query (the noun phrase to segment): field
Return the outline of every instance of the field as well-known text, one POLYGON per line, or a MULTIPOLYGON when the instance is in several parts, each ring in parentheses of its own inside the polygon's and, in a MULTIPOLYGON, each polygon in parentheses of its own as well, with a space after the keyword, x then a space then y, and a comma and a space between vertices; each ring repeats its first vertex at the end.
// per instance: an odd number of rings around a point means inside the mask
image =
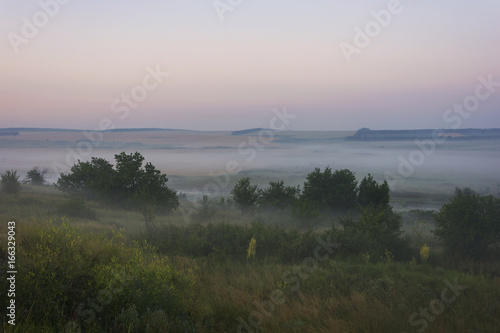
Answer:
MULTIPOLYGON (((154 217, 158 232, 153 236, 145 232, 143 215, 135 210, 112 206, 96 201, 77 203, 51 186, 23 185, 19 196, 0 194, 0 230, 3 260, 8 221, 16 221, 18 253, 25 266, 19 269, 19 293, 34 302, 33 308, 18 296, 18 327, 8 326, 4 315, 2 325, 7 332, 97 332, 104 327, 112 327, 117 332, 258 332, 500 332, 500 261, 481 263, 445 257, 442 245, 432 234, 434 227, 431 210, 438 210, 453 194, 455 187, 470 187, 484 195, 500 193, 500 141, 445 142, 436 146, 434 151, 408 176, 399 173, 400 157, 408 160, 419 147, 412 141, 344 142, 343 138, 353 132, 275 132, 271 138, 234 136, 227 132, 155 131, 151 132, 103 133, 103 143, 79 154, 83 161, 95 156, 113 159, 113 153, 138 151, 169 177, 168 185, 183 195, 179 209, 168 215, 159 213, 154 217), (322 250, 320 259, 315 252, 340 216, 329 216, 316 226, 312 234, 289 215, 272 212, 244 216, 234 207, 216 207, 214 216, 207 220, 196 218, 196 202, 207 189, 210 198, 228 197, 236 181, 245 175, 262 188, 270 181, 284 180, 289 185, 302 185, 308 172, 328 166, 353 170, 359 180, 369 173, 382 182, 388 173, 398 176, 400 181, 391 187, 391 204, 403 217, 403 235, 408 238, 412 253, 403 260, 401 253, 388 253, 383 257, 341 255, 333 248, 322 250), (90 306, 89 298, 95 301, 113 269, 133 274, 136 282, 124 283, 123 291, 113 292, 106 306, 90 306), (168 282, 178 289, 178 303, 169 303, 154 296, 162 293, 161 285, 168 282), (92 320, 76 308, 82 302, 92 308, 96 316, 92 320), (253 259, 246 256, 252 234, 256 240, 256 254, 253 259), (429 261, 422 262, 419 252, 424 243, 430 246, 429 261), (61 305, 55 295, 59 289, 72 296, 61 305), (74 214, 82 205, 96 216, 74 214), (241 169, 234 173, 226 167, 231 160, 241 169), (85 283, 90 276, 85 271, 96 275, 89 290, 85 283), (40 304, 46 304, 52 311, 37 313, 40 304), (40 273, 39 279, 28 279, 29 271, 40 273), (33 257, 37 253, 52 253, 52 258, 33 257), (33 296, 32 291, 37 288, 50 292, 33 296), (28 251, 35 241, 41 243, 37 251, 28 251), (174 277, 165 283, 162 273, 174 277), (157 287, 144 281, 160 281, 157 287), (137 307, 122 307, 134 303, 137 307), (55 272, 52 278, 44 276, 55 272)), ((18 137, 0 137, 0 171, 17 168, 22 176, 34 166, 49 167, 48 180, 57 180, 54 163, 67 166, 68 151, 77 150, 85 136, 80 132, 22 132, 18 137)))

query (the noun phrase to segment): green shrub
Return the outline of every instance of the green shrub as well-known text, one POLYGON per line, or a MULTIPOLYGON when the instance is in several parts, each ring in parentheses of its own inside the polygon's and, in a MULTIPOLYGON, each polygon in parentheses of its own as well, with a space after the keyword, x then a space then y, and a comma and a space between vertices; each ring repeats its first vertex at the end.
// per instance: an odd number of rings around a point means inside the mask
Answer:
POLYGON ((407 239, 401 237, 401 216, 393 212, 392 209, 383 209, 379 207, 370 206, 363 208, 360 216, 356 219, 349 217, 340 219, 341 228, 332 225, 332 233, 336 241, 342 244, 340 252, 345 255, 353 255, 360 256, 367 253, 376 260, 380 259, 387 260, 387 250, 398 260, 406 260, 411 258, 412 252, 407 239))
MULTIPOLYGON (((88 331, 126 331, 134 321, 124 319, 125 313, 123 309, 135 308, 140 322, 135 322, 140 331, 148 325, 149 311, 162 311, 171 321, 189 321, 188 309, 192 301, 191 288, 194 282, 194 276, 190 273, 184 275, 172 269, 166 260, 157 256, 154 248, 145 243, 127 243, 124 236, 119 232, 115 232, 111 238, 98 234, 85 233, 80 230, 70 226, 68 220, 62 218, 62 224, 52 221, 37 223, 19 228, 18 233, 24 236, 19 239, 17 256, 18 268, 16 298, 23 301, 17 304, 18 322, 29 312, 30 322, 59 331, 65 327, 70 318, 72 327, 88 331)), ((2 272, 2 281, 6 278, 2 272)))
POLYGON ((19 177, 17 174, 17 170, 8 170, 1 174, 0 176, 0 180, 1 190, 3 193, 10 194, 18 194, 21 189, 21 185, 19 181, 19 177))
POLYGON ((254 214, 259 198, 259 192, 256 185, 250 185, 250 177, 246 177, 239 180, 231 191, 233 197, 232 199, 241 211, 242 214, 251 213, 249 214, 254 214))
POLYGON ((163 226, 153 235, 147 234, 142 235, 138 239, 147 239, 162 253, 170 255, 178 255, 198 257, 208 257, 218 260, 229 260, 242 261, 246 260, 248 245, 251 239, 255 236, 257 247, 255 258, 260 260, 271 259, 286 263, 301 262, 304 258, 312 256, 318 244, 317 238, 319 234, 315 233, 311 230, 300 232, 294 229, 288 230, 281 226, 253 223, 249 226, 235 225, 222 222, 205 224, 195 223, 185 226, 180 226, 171 224, 163 226))
POLYGON ((291 209, 291 215, 295 220, 298 227, 302 228, 306 227, 309 229, 314 227, 321 223, 323 219, 322 215, 316 204, 315 204, 302 197, 295 201, 291 209))
POLYGON ((48 171, 49 170, 46 168, 35 167, 29 171, 28 172, 26 177, 24 181, 26 183, 30 183, 30 184, 39 186, 44 184, 46 182, 45 177, 45 175, 48 171))
POLYGON ((498 257, 498 245, 500 241, 500 224, 499 220, 500 212, 500 199, 492 196, 483 196, 468 188, 460 189, 456 188, 455 196, 448 201, 435 216, 435 220, 437 224, 437 228, 434 232, 444 243, 447 254, 472 258, 476 260, 481 260, 498 257))

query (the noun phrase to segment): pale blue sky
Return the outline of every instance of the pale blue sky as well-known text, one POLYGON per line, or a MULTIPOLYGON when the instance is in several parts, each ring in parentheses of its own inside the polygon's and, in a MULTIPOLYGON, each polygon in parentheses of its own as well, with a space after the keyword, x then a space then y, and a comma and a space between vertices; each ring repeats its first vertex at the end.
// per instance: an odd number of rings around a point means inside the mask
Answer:
MULTIPOLYGON (((41 3, 54 3, 55 0, 33 1, 0 1, 0 127, 47 127, 98 128, 100 120, 108 118, 118 127, 153 127, 226 130, 267 126, 273 116, 272 110, 286 105, 290 112, 297 115, 289 128, 299 130, 354 130, 362 127, 381 128, 430 128, 451 126, 443 118, 446 110, 475 92, 479 76, 491 76, 500 82, 500 0, 473 1, 459 0, 401 0, 399 14, 391 16, 391 22, 370 39, 370 44, 352 56, 349 64, 339 45, 344 42, 354 45, 355 27, 362 29, 374 19, 371 12, 387 9, 390 1, 284 1, 244 0, 220 19, 211 0, 169 1, 73 0, 61 6, 39 31, 16 46, 11 42, 13 34, 23 38, 24 17, 31 23, 36 15, 43 19, 41 3), (159 67, 170 74, 126 115, 112 111, 113 102, 143 83, 148 67, 159 67)), ((500 86, 468 117, 463 119, 460 127, 500 127, 500 86)))

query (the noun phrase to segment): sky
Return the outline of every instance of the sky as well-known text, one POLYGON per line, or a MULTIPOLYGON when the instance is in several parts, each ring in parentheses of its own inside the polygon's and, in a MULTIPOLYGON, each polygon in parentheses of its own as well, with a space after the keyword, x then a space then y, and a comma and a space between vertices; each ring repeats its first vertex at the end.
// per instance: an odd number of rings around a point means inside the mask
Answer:
POLYGON ((40 127, 86 129, 155 127, 201 130, 233 130, 269 126, 278 109, 294 116, 286 125, 287 130, 356 130, 360 128, 389 129, 500 127, 500 1, 496 0, 383 0, 294 0, 280 1, 258 0, 142 0, 18 0, 14 1, 0 0, 0 127, 40 127), (451 108, 462 103, 469 103, 468 112, 451 108), (490 85, 477 87, 488 80, 490 85), (479 88, 481 98, 475 97, 479 88))

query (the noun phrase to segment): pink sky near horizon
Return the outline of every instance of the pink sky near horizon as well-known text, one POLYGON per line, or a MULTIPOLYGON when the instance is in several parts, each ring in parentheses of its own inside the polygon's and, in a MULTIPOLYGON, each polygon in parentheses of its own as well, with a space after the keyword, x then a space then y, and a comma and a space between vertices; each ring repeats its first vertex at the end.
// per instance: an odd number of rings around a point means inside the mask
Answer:
MULTIPOLYGON (((97 129, 100 119, 111 118, 117 127, 152 127, 217 130, 229 130, 267 126, 273 109, 286 105, 289 112, 298 115, 288 129, 303 130, 355 130, 362 127, 378 128, 425 128, 446 127, 442 113, 474 92, 480 76, 486 77, 491 73, 500 83, 500 20, 500 2, 491 0, 478 3, 446 0, 439 3, 401 1, 403 11, 392 19, 359 55, 354 55, 349 65, 338 45, 342 42, 353 43, 355 26, 362 28, 373 19, 370 12, 385 9, 389 1, 360 1, 355 5, 337 4, 322 0, 310 4, 294 0, 282 5, 256 0, 244 1, 220 21, 211 2, 197 0, 187 4, 123 1, 112 0, 104 4, 94 0, 83 2, 74 0, 59 8, 58 14, 16 53, 7 37, 10 32, 20 33, 24 17, 30 18, 41 9, 38 1, 0 4, 0 33, 4 39, 0 46, 0 127, 55 127, 85 129, 97 129), (142 83, 148 66, 170 73, 124 120, 111 110, 113 101, 142 83)), ((482 101, 479 110, 464 121, 464 127, 500 127, 500 87, 489 99, 482 101)))

